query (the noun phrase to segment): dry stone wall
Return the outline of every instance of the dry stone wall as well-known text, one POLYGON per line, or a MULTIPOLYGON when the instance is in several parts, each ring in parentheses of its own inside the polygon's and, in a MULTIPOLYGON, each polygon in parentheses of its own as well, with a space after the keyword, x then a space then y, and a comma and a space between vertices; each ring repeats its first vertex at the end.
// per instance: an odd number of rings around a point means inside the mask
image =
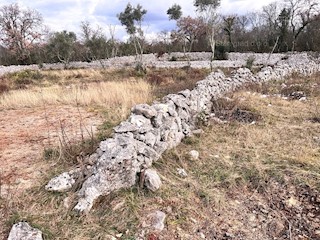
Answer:
MULTIPOLYGON (((246 64, 246 60, 250 57, 254 57, 255 61, 254 64, 259 65, 268 63, 270 65, 274 65, 287 55, 283 54, 272 54, 270 57, 269 54, 243 53, 228 53, 228 59, 230 60, 216 61, 212 62, 212 67, 217 68, 221 67, 238 68, 243 66, 246 64)), ((128 56, 124 57, 117 57, 99 61, 94 61, 89 63, 85 62, 72 62, 67 66, 70 68, 91 68, 97 69, 103 66, 107 68, 122 68, 127 66, 134 67, 136 61, 134 56, 128 56)), ((143 62, 147 67, 166 68, 180 68, 189 65, 188 61, 169 61, 174 56, 178 58, 184 58, 184 53, 172 53, 170 54, 166 54, 158 59, 156 54, 147 54, 143 55, 143 62)), ((55 70, 64 69, 65 65, 61 63, 56 63, 54 64, 43 64, 42 68, 40 69, 38 65, 19 66, 0 66, 0 76, 5 74, 29 69, 30 70, 39 70, 44 69, 44 70, 55 69, 55 70)), ((185 53, 191 62, 190 63, 192 68, 210 68, 210 61, 211 53, 203 52, 193 52, 191 53, 185 53)))
MULTIPOLYGON (((318 60, 312 59, 306 54, 292 55, 288 60, 280 60, 276 66, 263 68, 258 74, 254 75, 249 69, 241 68, 234 72, 230 77, 226 77, 221 71, 217 71, 210 74, 205 80, 198 82, 195 89, 182 91, 176 94, 171 94, 163 98, 162 102, 156 102, 150 106, 146 104, 138 105, 133 108, 130 117, 118 126, 114 128, 114 136, 101 142, 99 147, 94 154, 90 156, 90 162, 94 162, 93 166, 87 168, 87 177, 78 193, 79 201, 75 207, 75 211, 84 212, 90 211, 96 199, 100 196, 105 195, 122 188, 128 188, 136 184, 138 174, 146 169, 150 168, 153 162, 158 160, 163 152, 177 146, 183 138, 190 135, 195 127, 198 117, 204 113, 209 113, 212 105, 212 100, 222 97, 225 93, 229 92, 246 83, 255 82, 262 82, 277 79, 281 79, 295 72, 306 75, 309 75, 320 70, 320 66, 318 60)), ((59 182, 56 177, 55 181, 59 182)))

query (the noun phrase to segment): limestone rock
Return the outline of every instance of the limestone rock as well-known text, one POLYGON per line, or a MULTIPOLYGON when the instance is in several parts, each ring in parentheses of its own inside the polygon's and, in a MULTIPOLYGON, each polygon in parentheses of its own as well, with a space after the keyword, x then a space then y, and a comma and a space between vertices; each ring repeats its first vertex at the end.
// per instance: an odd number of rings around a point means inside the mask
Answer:
POLYGON ((152 169, 147 169, 145 172, 145 181, 144 183, 145 185, 150 191, 155 192, 161 187, 162 183, 160 178, 156 171, 152 169))
POLYGON ((76 169, 69 172, 65 172, 54 178, 50 180, 48 184, 44 187, 47 191, 58 192, 66 192, 72 189, 72 188, 76 182, 76 181, 79 177, 81 173, 81 171, 80 169, 76 169))
POLYGON ((177 171, 180 176, 180 177, 184 178, 188 177, 188 175, 186 171, 184 170, 186 169, 181 168, 177 168, 177 171))
POLYGON ((193 150, 189 152, 189 156, 191 160, 198 160, 200 155, 198 151, 194 150, 193 150))
POLYGON ((121 133, 134 132, 138 130, 137 126, 136 126, 133 124, 129 122, 122 122, 119 126, 115 127, 114 130, 117 133, 121 133))
POLYGON ((140 104, 133 107, 132 112, 133 113, 137 114, 138 115, 142 115, 147 118, 150 119, 156 116, 157 115, 157 111, 152 107, 146 104, 140 104))
POLYGON ((33 228, 26 222, 20 222, 18 223, 13 225, 9 235, 8 240, 43 240, 42 233, 40 230, 33 228))
POLYGON ((153 231, 159 232, 163 231, 165 227, 165 223, 166 215, 164 212, 160 211, 156 211, 148 215, 146 221, 141 225, 145 228, 148 228, 153 231))

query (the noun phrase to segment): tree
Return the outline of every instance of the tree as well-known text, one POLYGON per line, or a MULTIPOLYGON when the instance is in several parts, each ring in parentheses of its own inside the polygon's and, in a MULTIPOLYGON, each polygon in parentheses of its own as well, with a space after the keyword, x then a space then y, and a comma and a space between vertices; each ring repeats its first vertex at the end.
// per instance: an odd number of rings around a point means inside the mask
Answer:
POLYGON ((287 52, 289 48, 287 41, 288 37, 289 30, 290 14, 290 10, 284 7, 279 15, 278 20, 279 38, 279 44, 278 51, 281 52, 287 52))
POLYGON ((290 17, 290 21, 292 36, 292 51, 295 51, 296 44, 297 40, 300 35, 305 29, 307 26, 317 19, 317 18, 314 17, 319 13, 319 5, 318 0, 286 0, 287 4, 287 7, 290 11, 291 16, 290 17))
POLYGON ((231 15, 223 17, 223 30, 226 34, 228 38, 229 46, 229 51, 234 51, 234 49, 232 39, 232 35, 234 31, 234 27, 237 19, 235 15, 231 15))
POLYGON ((279 10, 278 3, 276 2, 272 3, 271 3, 268 5, 263 7, 262 10, 262 16, 263 24, 265 25, 264 27, 267 36, 268 44, 268 48, 269 46, 273 46, 279 41, 278 24, 279 10))
POLYGON ((118 18, 122 25, 126 27, 127 32, 133 40, 137 58, 139 55, 138 63, 142 63, 143 48, 142 43, 144 39, 143 35, 142 24, 143 18, 147 11, 143 9, 141 5, 139 3, 135 8, 129 3, 128 3, 124 11, 119 14, 118 13, 118 18))
POLYGON ((100 61, 102 67, 104 67, 103 61, 102 60, 109 57, 109 47, 107 38, 102 32, 101 28, 99 26, 95 29, 92 28, 90 23, 87 21, 83 22, 81 22, 80 29, 81 27, 83 39, 83 43, 86 48, 86 55, 85 57, 87 61, 98 60, 100 61))
POLYGON ((28 9, 24 10, 20 8, 18 4, 12 4, 0 7, 0 39, 2 44, 23 64, 27 63, 29 58, 32 51, 43 39, 42 39, 45 34, 45 30, 42 17, 40 13, 34 10, 28 9))
POLYGON ((194 42, 205 36, 206 32, 206 25, 203 20, 202 18, 193 18, 189 16, 188 17, 184 17, 179 19, 177 22, 177 31, 173 31, 173 37, 176 38, 182 38, 184 42, 184 53, 186 53, 186 48, 188 42, 189 44, 188 52, 191 52, 194 42))
POLYGON ((65 67, 66 68, 70 62, 75 52, 75 46, 77 39, 76 34, 73 32, 68 32, 65 30, 61 32, 56 32, 50 37, 48 46, 49 50, 49 52, 53 58, 57 58, 60 62, 64 63, 65 67))
POLYGON ((212 67, 212 62, 214 59, 215 45, 215 37, 216 25, 217 15, 216 11, 220 4, 220 0, 194 0, 194 5, 199 13, 200 13, 203 20, 206 24, 206 31, 209 41, 212 53, 211 61, 211 65, 212 67))
POLYGON ((181 18, 182 14, 181 6, 177 4, 174 4, 174 5, 170 7, 167 11, 167 15, 169 16, 169 20, 177 20, 181 18))

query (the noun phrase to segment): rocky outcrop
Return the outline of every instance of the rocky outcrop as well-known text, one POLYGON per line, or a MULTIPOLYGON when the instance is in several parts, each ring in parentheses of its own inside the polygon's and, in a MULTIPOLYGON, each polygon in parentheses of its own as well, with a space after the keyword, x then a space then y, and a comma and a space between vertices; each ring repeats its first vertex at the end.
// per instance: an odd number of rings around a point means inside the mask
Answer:
POLYGON ((26 222, 21 222, 14 224, 11 230, 9 235, 8 240, 43 240, 42 233, 40 230, 33 228, 26 222))
POLYGON ((210 74, 205 80, 198 82, 195 89, 182 91, 176 94, 171 94, 163 98, 162 102, 157 102, 150 106, 145 104, 134 107, 129 118, 114 129, 114 136, 101 142, 100 146, 92 156, 94 156, 96 164, 92 167, 91 172, 84 182, 80 191, 78 192, 79 200, 75 207, 75 211, 84 212, 90 211, 96 199, 100 196, 105 195, 122 188, 128 188, 136 184, 138 175, 146 169, 150 168, 153 162, 158 160, 163 152, 177 146, 184 137, 188 136, 192 133, 199 118, 206 114, 209 114, 212 106, 212 100, 220 98, 226 93, 233 90, 246 83, 268 81, 274 79, 281 79, 295 72, 307 75, 320 70, 320 66, 316 62, 309 58, 307 54, 293 55, 289 60, 281 60, 274 68, 268 67, 263 68, 258 74, 254 75, 249 69, 241 68, 234 72, 230 77, 226 77, 221 71, 217 71, 210 74))

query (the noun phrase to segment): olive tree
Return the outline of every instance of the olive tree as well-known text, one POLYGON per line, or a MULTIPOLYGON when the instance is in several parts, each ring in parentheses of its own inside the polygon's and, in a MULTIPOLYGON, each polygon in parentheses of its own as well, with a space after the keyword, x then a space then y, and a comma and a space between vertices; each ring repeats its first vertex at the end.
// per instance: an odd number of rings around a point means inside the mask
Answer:
POLYGON ((177 20, 181 18, 182 14, 181 6, 177 4, 174 4, 174 5, 170 7, 167 11, 167 15, 169 16, 169 20, 177 20))
POLYGON ((76 34, 73 32, 68 32, 65 30, 61 32, 57 32, 53 33, 48 42, 48 51, 52 58, 56 58, 57 59, 65 65, 65 69, 67 67, 75 53, 75 46, 77 39, 76 34))
POLYGON ((142 25, 143 18, 147 11, 139 4, 135 7, 134 7, 129 3, 128 3, 124 11, 119 14, 118 13, 118 18, 122 25, 125 26, 127 32, 132 40, 133 41, 137 59, 140 64, 142 63, 143 48, 142 43, 144 40, 142 25))
POLYGON ((80 28, 82 33, 83 43, 84 46, 86 50, 85 53, 85 59, 88 61, 93 61, 91 60, 99 61, 102 67, 104 68, 104 64, 103 59, 108 58, 109 58, 110 54, 109 53, 109 47, 107 38, 103 33, 100 27, 98 26, 95 30, 88 21, 84 21, 86 22, 81 22, 80 28))

